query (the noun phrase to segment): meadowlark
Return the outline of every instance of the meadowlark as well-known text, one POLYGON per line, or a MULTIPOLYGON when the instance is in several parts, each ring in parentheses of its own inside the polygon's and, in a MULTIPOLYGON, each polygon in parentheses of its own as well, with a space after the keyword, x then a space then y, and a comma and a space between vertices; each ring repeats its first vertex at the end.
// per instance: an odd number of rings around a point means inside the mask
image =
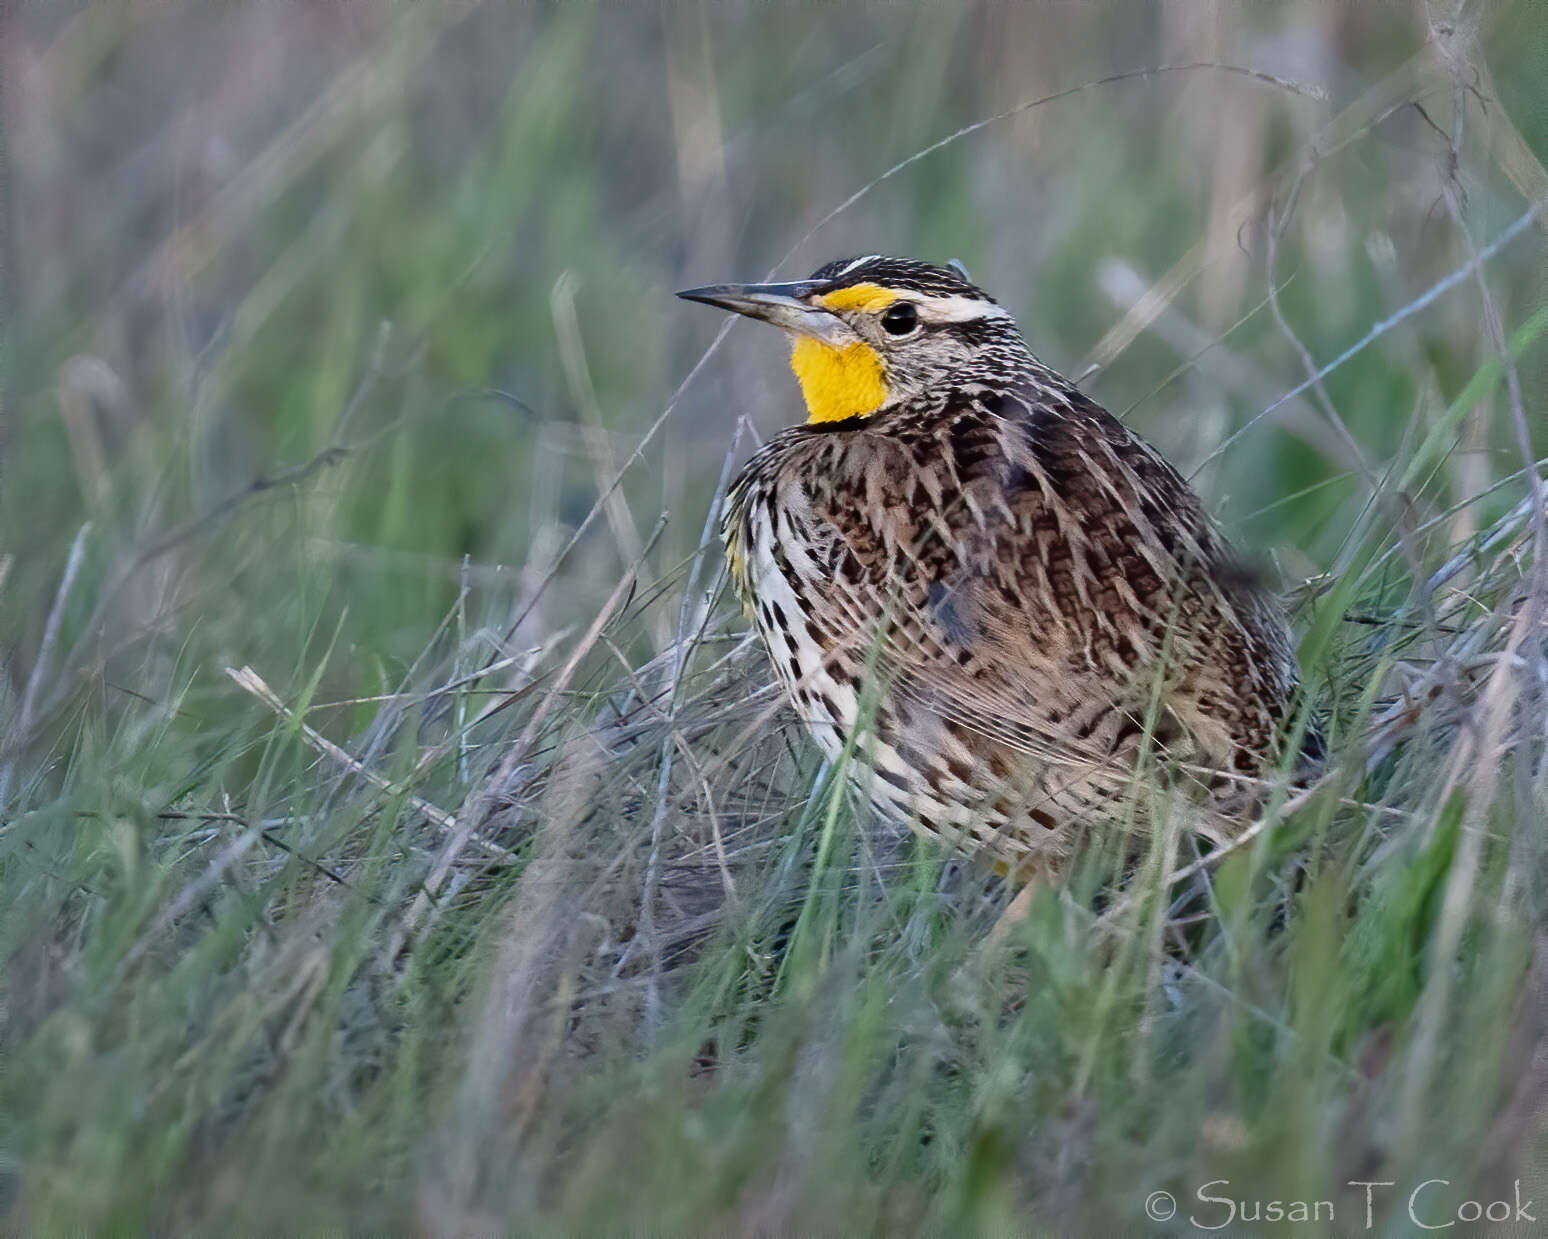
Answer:
POLYGON ((1279 763, 1298 677, 1283 615, 1240 563, 1183 478, 1147 444, 1030 352, 1009 314, 958 269, 875 255, 830 263, 803 282, 704 286, 678 295, 774 324, 786 332, 808 419, 774 436, 745 466, 728 492, 721 526, 731 574, 792 704, 830 760, 855 732, 857 778, 882 812, 1026 876, 1053 875, 1097 819, 1128 822, 1144 838, 1149 798, 1132 794, 1137 782, 1190 787, 1204 808, 1202 833, 1230 837, 1248 790, 1279 763))

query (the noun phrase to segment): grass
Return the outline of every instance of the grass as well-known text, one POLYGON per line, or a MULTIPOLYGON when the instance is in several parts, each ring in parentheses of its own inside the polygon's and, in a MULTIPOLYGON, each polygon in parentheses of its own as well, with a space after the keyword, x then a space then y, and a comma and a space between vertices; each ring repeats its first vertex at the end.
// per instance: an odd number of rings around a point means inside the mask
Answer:
POLYGON ((383 1229, 936 1233, 1260 1228, 1301 1201, 1329 1234, 1360 1230, 1370 1180, 1374 1228, 1404 1234, 1517 1192, 1546 1212, 1545 607, 1542 458, 1548 121, 1537 96, 1548 27, 1532 6, 1226 9, 1212 22, 1181 6, 832 9, 564 7, 7 9, 7 451, 0 497, 0 904, 0 1209, 23 1230, 383 1229), (1004 886, 868 819, 782 712, 741 616, 723 593, 712 518, 729 470, 788 416, 794 393, 771 340, 674 303, 672 289, 880 249, 961 260, 1018 315, 1030 342, 1190 472, 1233 534, 1290 582, 1303 669, 1331 738, 1329 775, 1223 857, 1164 831, 1119 896, 1117 846, 1096 847, 1004 943, 988 944, 1004 886))

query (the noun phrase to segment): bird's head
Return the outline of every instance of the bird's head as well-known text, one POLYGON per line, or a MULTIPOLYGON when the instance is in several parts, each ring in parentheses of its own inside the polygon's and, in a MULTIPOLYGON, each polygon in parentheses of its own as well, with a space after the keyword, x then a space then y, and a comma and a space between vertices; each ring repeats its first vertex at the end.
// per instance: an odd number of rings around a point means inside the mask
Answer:
POLYGON ((946 268, 915 261, 874 255, 828 263, 803 282, 717 285, 682 291, 677 295, 770 322, 784 329, 792 345, 791 365, 801 385, 811 423, 831 423, 863 418, 904 402, 974 368, 990 372, 1026 352, 1011 317, 956 266, 946 268))

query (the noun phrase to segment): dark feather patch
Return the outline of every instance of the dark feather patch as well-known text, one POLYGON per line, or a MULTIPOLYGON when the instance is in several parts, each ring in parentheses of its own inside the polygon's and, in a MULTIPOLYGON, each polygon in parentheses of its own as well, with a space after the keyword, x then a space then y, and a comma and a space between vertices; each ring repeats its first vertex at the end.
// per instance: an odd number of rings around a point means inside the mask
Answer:
POLYGON ((966 296, 992 303, 993 299, 955 271, 947 268, 912 260, 878 256, 852 267, 857 258, 835 260, 818 269, 811 277, 812 282, 825 285, 827 291, 869 283, 892 289, 913 291, 928 295, 966 296))

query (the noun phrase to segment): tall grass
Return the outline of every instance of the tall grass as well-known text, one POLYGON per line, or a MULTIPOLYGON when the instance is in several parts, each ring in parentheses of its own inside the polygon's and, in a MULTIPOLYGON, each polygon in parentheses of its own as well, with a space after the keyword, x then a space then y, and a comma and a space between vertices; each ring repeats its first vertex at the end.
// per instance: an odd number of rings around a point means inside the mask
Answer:
POLYGON ((1372 1224, 1398 1234, 1518 1192, 1547 1214, 1545 868, 1544 243, 1548 123, 1538 93, 1548 28, 1533 6, 1197 6, 187 7, 5 8, 6 456, 0 491, 0 904, 0 1209, 22 1230, 308 1228, 883 1232, 1191 1230, 1299 1201, 1332 1232, 1372 1224), (795 407, 776 341, 680 310, 672 289, 879 250, 959 259, 1018 316, 1031 343, 1188 471, 1238 539, 1291 586, 1304 671, 1331 739, 1328 774, 1222 855, 1168 831, 1126 880, 1118 847, 1098 848, 1002 942, 989 933, 1009 894, 998 880, 869 817, 787 717, 720 574, 714 508, 731 469, 795 407))

